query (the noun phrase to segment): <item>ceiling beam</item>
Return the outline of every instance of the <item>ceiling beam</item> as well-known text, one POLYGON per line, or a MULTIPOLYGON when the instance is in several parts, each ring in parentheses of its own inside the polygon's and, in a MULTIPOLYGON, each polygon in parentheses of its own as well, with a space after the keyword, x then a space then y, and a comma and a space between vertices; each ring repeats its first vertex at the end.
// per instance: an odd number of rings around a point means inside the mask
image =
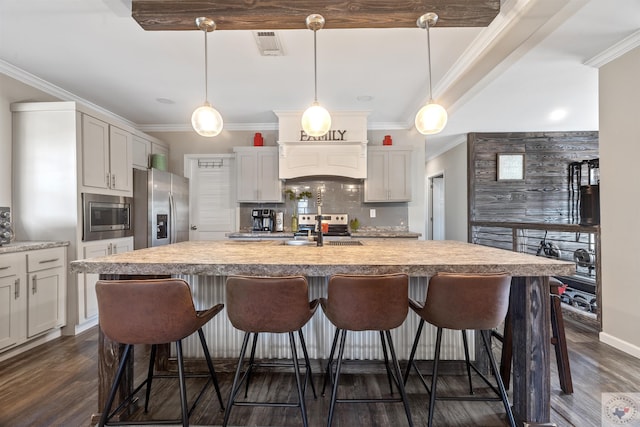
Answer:
POLYGON ((132 0, 132 16, 144 30, 196 30, 195 17, 206 16, 215 20, 218 30, 257 30, 306 29, 305 18, 312 13, 322 14, 326 21, 325 28, 398 28, 405 27, 416 28, 416 19, 426 12, 436 12, 439 16, 437 27, 487 27, 500 11, 500 0, 361 0, 357 1, 337 0, 132 0))

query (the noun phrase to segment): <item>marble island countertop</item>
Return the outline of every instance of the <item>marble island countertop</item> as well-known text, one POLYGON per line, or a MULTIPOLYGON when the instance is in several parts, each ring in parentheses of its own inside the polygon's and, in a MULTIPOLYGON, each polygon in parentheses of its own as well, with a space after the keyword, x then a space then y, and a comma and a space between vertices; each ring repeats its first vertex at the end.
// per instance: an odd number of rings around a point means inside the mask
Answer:
POLYGON ((68 246, 70 242, 66 241, 18 241, 5 244, 0 246, 0 254, 11 253, 33 250, 53 248, 55 247, 68 246))
POLYGON ((362 246, 289 246, 280 240, 241 241, 235 240, 211 241, 194 241, 144 249, 104 257, 73 261, 71 265, 72 272, 133 275, 189 274, 198 275, 230 275, 237 274, 260 275, 283 275, 302 274, 308 276, 327 276, 338 273, 365 274, 404 272, 412 276, 429 276, 439 272, 485 272, 504 271, 515 276, 572 275, 575 271, 575 264, 483 246, 453 241, 430 241, 407 239, 365 239, 362 246))

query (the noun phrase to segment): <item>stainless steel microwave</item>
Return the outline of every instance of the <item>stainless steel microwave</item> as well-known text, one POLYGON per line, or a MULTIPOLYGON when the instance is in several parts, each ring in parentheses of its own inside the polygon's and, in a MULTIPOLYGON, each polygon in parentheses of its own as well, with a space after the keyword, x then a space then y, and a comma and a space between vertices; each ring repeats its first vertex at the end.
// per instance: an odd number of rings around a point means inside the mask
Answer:
POLYGON ((132 219, 133 199, 129 197, 103 195, 87 193, 82 193, 83 205, 83 241, 89 241, 128 237, 133 235, 132 219))

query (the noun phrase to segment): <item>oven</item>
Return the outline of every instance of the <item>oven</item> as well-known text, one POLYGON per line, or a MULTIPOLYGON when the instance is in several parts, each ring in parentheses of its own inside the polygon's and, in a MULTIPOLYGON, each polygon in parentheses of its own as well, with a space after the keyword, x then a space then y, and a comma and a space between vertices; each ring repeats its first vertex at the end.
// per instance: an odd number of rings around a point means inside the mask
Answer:
POLYGON ((89 241, 119 238, 133 236, 132 217, 132 213, 133 205, 131 197, 103 195, 87 193, 82 193, 83 209, 83 241, 89 241))
MULTIPOLYGON (((338 239, 349 239, 351 235, 348 228, 349 221, 348 218, 348 214, 328 214, 322 213, 323 236, 338 239)), ((316 214, 301 214, 299 217, 299 222, 298 231, 293 235, 302 237, 307 235, 316 236, 317 234, 317 225, 316 214)))

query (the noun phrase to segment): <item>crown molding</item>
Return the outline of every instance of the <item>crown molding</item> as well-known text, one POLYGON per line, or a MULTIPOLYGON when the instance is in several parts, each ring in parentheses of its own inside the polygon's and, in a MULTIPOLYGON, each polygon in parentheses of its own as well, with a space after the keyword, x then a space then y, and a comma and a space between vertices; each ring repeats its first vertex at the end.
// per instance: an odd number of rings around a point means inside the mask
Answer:
POLYGON ((607 49, 584 62, 584 65, 590 66, 595 68, 599 68, 620 57, 632 50, 640 46, 640 29, 607 49))

